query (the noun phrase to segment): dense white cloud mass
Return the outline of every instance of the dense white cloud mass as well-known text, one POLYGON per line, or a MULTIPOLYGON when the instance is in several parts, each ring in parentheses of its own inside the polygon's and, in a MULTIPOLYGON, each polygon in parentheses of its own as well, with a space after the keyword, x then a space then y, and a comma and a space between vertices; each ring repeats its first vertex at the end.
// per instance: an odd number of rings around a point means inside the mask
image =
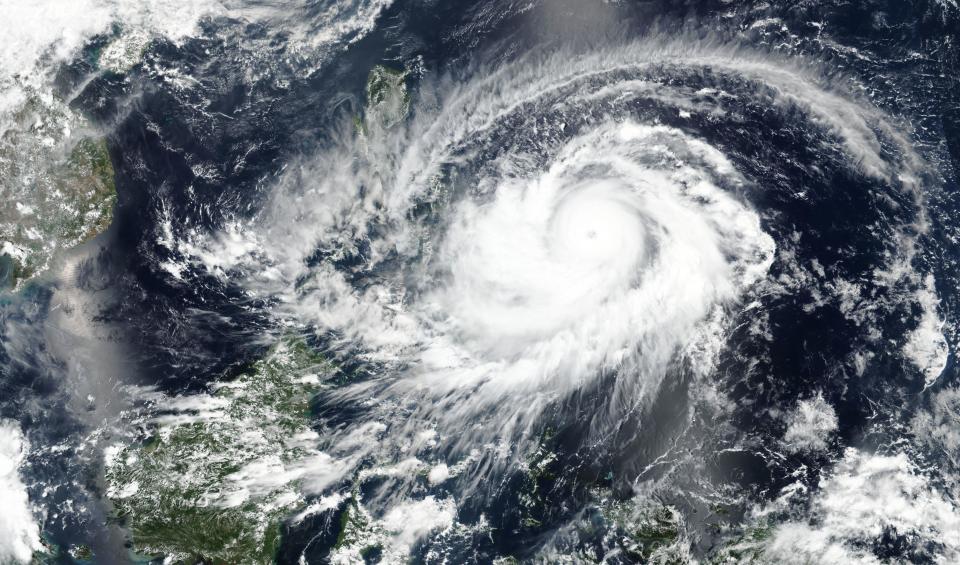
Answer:
POLYGON ((560 390, 574 386, 603 367, 614 368, 633 356, 638 343, 652 378, 716 306, 736 299, 742 289, 763 274, 772 259, 774 243, 760 228, 758 216, 714 183, 717 176, 741 182, 732 167, 719 152, 670 128, 627 123, 606 125, 568 143, 541 177, 517 183, 505 178, 489 202, 459 204, 436 258, 449 272, 444 282, 424 295, 417 307, 420 326, 430 338, 423 356, 424 375, 434 387, 458 387, 477 380, 491 384, 481 390, 496 398, 516 390, 560 390))
MULTIPOLYGON (((329 424, 322 439, 326 465, 348 480, 357 460, 385 468, 414 467, 431 488, 452 488, 469 497, 486 487, 485 477, 522 468, 537 441, 537 425, 551 404, 603 384, 584 444, 600 444, 651 402, 668 376, 680 366, 699 377, 712 373, 737 313, 759 306, 765 294, 786 295, 811 282, 796 276, 799 233, 773 242, 774 214, 753 207, 771 189, 744 174, 747 168, 721 137, 698 136, 697 126, 658 119, 661 102, 683 120, 741 120, 736 105, 742 98, 811 126, 823 151, 872 183, 889 184, 905 202, 915 197, 921 165, 904 137, 874 108, 837 92, 817 71, 772 56, 709 43, 644 41, 574 56, 568 53, 531 56, 463 77, 424 77, 407 117, 382 127, 368 116, 332 132, 316 154, 288 167, 277 179, 265 207, 252 218, 234 218, 213 235, 189 228, 180 240, 165 232, 160 242, 177 259, 166 263, 175 279, 195 270, 240 284, 250 297, 268 300, 280 323, 313 332, 331 357, 345 356, 365 369, 320 393, 324 404, 357 407, 355 419, 329 424), (784 266, 775 282, 767 278, 779 252, 784 266), (704 88, 691 75, 736 92, 704 88)), ((838 428, 837 412, 820 395, 802 400, 787 414, 783 447, 796 453, 823 452, 838 428)), ((426 502, 415 472, 396 473, 368 499, 354 502, 403 530, 397 517, 426 502)), ((865 476, 885 487, 901 479, 894 470, 861 469, 855 460, 824 484, 823 517, 838 513, 831 501, 845 496, 843 476, 865 476)), ((891 227, 889 262, 878 266, 892 282, 909 271, 914 230, 891 227)), ((785 524, 772 552, 787 546, 792 532, 848 550, 836 523, 824 534, 816 524, 785 524)), ((855 283, 836 278, 823 284, 847 316, 857 316, 862 289, 855 283)), ((316 489, 328 498, 337 487, 332 476, 316 489)), ((409 544, 427 530, 397 534, 409 544)), ((923 528, 935 522, 928 517, 904 526, 923 528)))
MULTIPOLYGON (((414 450, 453 445, 454 460, 427 462, 454 466, 480 446, 501 466, 522 455, 518 437, 528 440, 533 424, 550 402, 605 375, 617 374, 606 411, 594 418, 599 431, 651 399, 672 364, 682 357, 705 375, 722 347, 730 313, 766 275, 778 249, 744 194, 755 189, 723 152, 689 130, 627 118, 630 101, 665 101, 691 115, 725 116, 722 93, 660 82, 657 73, 704 68, 764 93, 764 102, 808 113, 869 178, 896 179, 912 195, 919 163, 906 142, 876 109, 840 95, 811 76, 815 72, 766 55, 721 46, 650 41, 573 57, 563 53, 520 60, 462 81, 425 80, 409 119, 390 128, 372 127, 359 137, 351 120, 319 153, 280 176, 265 209, 251 220, 236 220, 211 237, 197 232, 166 244, 192 266, 241 281, 251 295, 276 300, 278 316, 305 326, 378 369, 377 378, 331 391, 331 402, 361 402, 392 423, 387 434, 363 449, 378 453, 400 444, 414 450), (894 163, 885 156, 881 137, 901 147, 902 160, 894 163), (467 171, 468 187, 447 176, 451 169, 467 171), (438 436, 430 446, 416 438, 429 428, 438 436), (606 115, 584 108, 617 109, 606 115)), ((788 423, 787 444, 798 450, 822 449, 837 423, 831 408, 815 399, 802 402, 788 423)))
POLYGON ((20 475, 20 467, 27 449, 26 441, 16 423, 11 421, 1 420, 0 425, 0 563, 29 563, 34 551, 41 549, 39 529, 33 513, 25 486, 20 475))
POLYGON ((930 483, 929 478, 916 467, 905 454, 881 455, 864 453, 849 447, 834 471, 823 479, 811 502, 811 508, 805 520, 788 522, 777 525, 764 555, 775 562, 789 564, 823 564, 844 563, 869 565, 882 563, 874 550, 884 542, 884 536, 928 540, 934 545, 928 550, 938 564, 956 563, 960 558, 960 512, 956 500, 930 483))

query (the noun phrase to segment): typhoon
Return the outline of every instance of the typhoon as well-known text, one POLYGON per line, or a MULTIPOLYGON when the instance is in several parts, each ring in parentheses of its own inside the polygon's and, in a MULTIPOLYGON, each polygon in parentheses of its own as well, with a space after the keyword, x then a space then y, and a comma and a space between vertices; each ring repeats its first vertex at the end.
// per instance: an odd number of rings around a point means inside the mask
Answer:
POLYGON ((17 514, 0 524, 0 562, 343 563, 954 563, 960 561, 960 382, 954 365, 959 124, 956 113, 957 7, 948 3, 785 5, 727 2, 675 7, 657 2, 442 5, 390 2, 195 5, 174 23, 124 3, 96 5, 105 15, 72 25, 69 45, 35 31, 37 79, 18 73, 0 84, 10 94, 0 164, 30 157, 30 168, 10 166, 16 218, 35 231, 4 231, 3 386, 13 400, 0 400, 0 492, 17 514), (52 231, 41 217, 57 196, 33 206, 20 185, 46 190, 110 184, 110 217, 67 202, 57 221, 79 210, 98 230, 52 231), (63 125, 51 142, 32 140, 58 119, 63 125), (34 225, 61 236, 44 246, 34 225), (47 111, 41 128, 27 114, 47 111))

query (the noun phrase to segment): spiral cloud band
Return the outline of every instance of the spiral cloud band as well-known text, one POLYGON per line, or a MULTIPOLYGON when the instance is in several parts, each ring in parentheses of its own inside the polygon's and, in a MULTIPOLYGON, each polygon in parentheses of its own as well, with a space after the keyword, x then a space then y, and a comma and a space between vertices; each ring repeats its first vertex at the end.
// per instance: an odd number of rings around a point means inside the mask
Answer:
MULTIPOLYGON (((456 77, 421 79, 409 116, 396 123, 367 116, 359 134, 351 121, 313 157, 282 176, 259 216, 235 222, 210 240, 198 235, 178 249, 212 274, 240 281, 251 295, 277 302, 284 318, 312 331, 328 354, 351 368, 352 374, 321 392, 318 403, 327 431, 321 447, 337 461, 344 479, 362 462, 391 466, 412 459, 435 467, 430 476, 458 482, 460 494, 495 490, 486 480, 512 468, 534 449, 543 419, 579 393, 594 399, 583 444, 597 445, 652 403, 663 384, 683 373, 709 377, 734 327, 749 327, 749 339, 772 339, 763 314, 747 320, 743 314, 772 298, 787 296, 824 265, 800 258, 828 232, 852 250, 831 249, 839 282, 825 283, 823 292, 850 287, 841 278, 877 281, 876 297, 907 274, 915 236, 924 228, 918 192, 924 173, 922 162, 893 122, 873 107, 845 93, 841 81, 826 79, 818 68, 708 42, 678 44, 649 41, 585 54, 563 53, 523 58, 492 70, 474 69, 456 77), (842 217, 831 203, 839 197, 862 217, 842 217), (869 239, 853 244, 868 225, 869 239)), ((866 341, 875 340, 870 321, 896 306, 879 305, 853 313, 866 341)), ((402 502, 406 488, 382 488, 383 513, 402 502)), ((316 490, 343 488, 331 477, 316 490)), ((390 478, 413 488, 415 479, 390 478)))
POLYGON ((0 565, 8 562, 403 563, 636 563, 851 564, 960 562, 960 88, 960 0, 892 2, 482 0, 459 3, 385 0, 1 0, 9 31, 0 66, 0 274, 0 518, 0 565))

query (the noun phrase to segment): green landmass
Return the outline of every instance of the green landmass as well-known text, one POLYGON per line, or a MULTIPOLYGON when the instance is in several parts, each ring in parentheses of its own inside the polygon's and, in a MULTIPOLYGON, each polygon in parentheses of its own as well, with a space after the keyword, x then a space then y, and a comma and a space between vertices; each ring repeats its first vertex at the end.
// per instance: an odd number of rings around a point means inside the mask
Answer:
MULTIPOLYGON (((301 339, 287 338, 273 348, 266 357, 236 379, 220 385, 211 395, 201 397, 197 415, 180 409, 173 418, 153 420, 138 442, 123 447, 108 456, 105 475, 110 499, 117 516, 130 531, 135 553, 164 557, 175 563, 246 564, 272 563, 280 541, 280 526, 283 518, 304 502, 295 474, 290 481, 280 480, 253 488, 243 479, 251 468, 267 467, 270 479, 294 471, 314 453, 302 438, 311 436, 309 402, 321 385, 320 375, 330 369, 301 339)), ((191 405, 197 405, 198 398, 192 396, 191 405)))
POLYGON ((86 123, 60 101, 33 95, 11 118, 12 125, 0 135, 0 195, 6 205, 0 207, 0 288, 17 288, 30 278, 47 269, 57 254, 86 241, 105 230, 111 223, 116 197, 114 173, 105 138, 84 133, 86 123))
POLYGON ((363 117, 356 118, 355 122, 360 133, 365 136, 380 130, 390 129, 405 119, 409 113, 410 105, 410 96, 407 85, 407 71, 392 68, 377 64, 369 73, 365 89, 366 99, 366 105, 363 117))
POLYGON ((548 429, 541 434, 537 449, 528 459, 523 485, 519 494, 518 505, 520 512, 520 524, 523 529, 533 530, 539 528, 549 512, 549 505, 546 496, 549 491, 554 488, 560 472, 558 456, 552 448, 555 433, 552 429, 548 429))
MULTIPOLYGON (((683 532, 680 513, 674 507, 655 501, 638 498, 618 499, 610 489, 608 476, 588 485, 590 496, 595 502, 586 510, 586 515, 573 524, 574 529, 585 539, 603 538, 604 549, 588 546, 571 549, 577 563, 606 563, 610 557, 615 555, 625 559, 611 561, 668 565, 684 565, 692 562, 683 532)), ((541 435, 536 449, 527 460, 517 506, 520 513, 519 527, 531 534, 563 517, 557 514, 556 502, 551 500, 551 494, 563 481, 564 462, 556 450, 557 437, 554 430, 548 428, 541 435)))
POLYGON ((663 505, 654 505, 637 507, 624 503, 613 503, 602 508, 603 516, 619 530, 618 545, 627 556, 642 563, 685 563, 681 555, 676 555, 677 544, 681 537, 679 514, 671 507, 663 505))
POLYGON ((371 561, 375 557, 381 555, 384 549, 382 539, 384 533, 370 516, 357 501, 357 497, 353 496, 348 502, 341 516, 339 534, 333 549, 334 554, 340 553, 359 557, 365 561, 371 561))
POLYGON ((94 558, 94 554, 90 547, 80 544, 82 545, 73 545, 68 549, 68 553, 73 560, 83 562, 92 562, 94 558))
POLYGON ((719 548, 711 553, 709 563, 717 565, 725 563, 751 564, 758 565, 770 563, 765 557, 767 546, 774 532, 774 526, 767 522, 761 520, 760 522, 746 526, 740 534, 730 538, 719 548))

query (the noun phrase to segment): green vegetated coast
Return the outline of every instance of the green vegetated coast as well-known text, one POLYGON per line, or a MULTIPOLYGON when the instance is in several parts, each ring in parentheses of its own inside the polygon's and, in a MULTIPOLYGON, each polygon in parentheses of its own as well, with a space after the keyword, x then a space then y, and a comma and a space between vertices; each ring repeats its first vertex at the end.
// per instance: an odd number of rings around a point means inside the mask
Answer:
POLYGON ((191 563, 201 560, 207 563, 272 563, 280 538, 281 520, 304 502, 298 478, 311 464, 317 437, 310 427, 309 404, 329 366, 299 338, 286 338, 272 348, 267 355, 236 379, 216 385, 212 394, 170 399, 170 415, 152 418, 139 442, 109 451, 105 467, 108 492, 117 516, 130 531, 136 554, 164 557, 174 562, 191 563))
POLYGON ((61 103, 34 96, 20 109, 0 138, 0 194, 6 205, 0 208, 0 287, 17 288, 32 277, 48 269, 56 256, 63 251, 82 243, 102 232, 110 225, 116 200, 115 175, 105 139, 81 133, 69 134, 70 128, 83 128, 83 121, 61 103))
MULTIPOLYGON (((136 443, 115 446, 107 452, 105 467, 107 494, 118 518, 131 534, 134 553, 185 563, 272 563, 280 541, 282 521, 305 503, 298 476, 320 453, 309 446, 315 435, 310 426, 309 403, 330 367, 300 338, 287 337, 271 349, 266 356, 233 381, 218 384, 210 394, 169 399, 168 416, 153 417, 136 443)), ((370 73, 366 87, 367 104, 363 118, 358 118, 358 136, 373 135, 405 118, 409 107, 405 72, 377 65, 370 73)), ((349 502, 343 520, 340 545, 347 545, 370 530, 358 505, 349 502)), ((163 412, 163 405, 153 407, 163 412)))
MULTIPOLYGON (((5 205, 0 207, 0 289, 18 289, 26 282, 50 268, 61 253, 87 241, 106 230, 112 222, 116 199, 115 173, 105 137, 80 111, 71 107, 52 84, 39 86, 14 77, 10 86, 23 95, 23 100, 10 110, 0 115, 0 195, 5 205)), ((131 72, 140 61, 151 40, 150 34, 116 27, 109 34, 95 38, 78 55, 100 71, 121 75, 131 72)))

